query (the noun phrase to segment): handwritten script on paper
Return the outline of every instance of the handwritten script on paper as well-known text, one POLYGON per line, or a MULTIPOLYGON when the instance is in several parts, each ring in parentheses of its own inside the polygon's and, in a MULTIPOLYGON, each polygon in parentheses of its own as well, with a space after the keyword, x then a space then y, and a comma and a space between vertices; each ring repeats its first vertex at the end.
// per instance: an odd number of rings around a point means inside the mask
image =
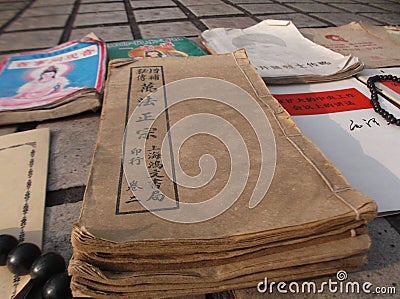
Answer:
MULTIPOLYGON (((398 199, 400 195, 400 191, 398 187, 400 183, 400 158, 396 151, 400 144, 399 135, 400 131, 397 126, 390 125, 372 108, 367 87, 354 78, 349 80, 311 85, 295 85, 288 87, 269 86, 274 96, 285 109, 292 115, 293 119, 305 135, 309 137, 343 174, 353 187, 376 200, 380 213, 400 210, 398 199)), ((393 114, 399 113, 395 107, 388 102, 380 99, 380 104, 393 114)))
MULTIPOLYGON (((2 208, 0 211, 0 234, 9 234, 15 236, 19 241, 32 242, 42 248, 42 236, 48 160, 49 140, 49 129, 41 129, 6 135, 0 137, 0 162, 1 166, 0 175, 0 199, 2 208)), ((20 277, 15 276, 5 267, 0 267, 0 298, 11 299, 29 280, 29 275, 20 277)))

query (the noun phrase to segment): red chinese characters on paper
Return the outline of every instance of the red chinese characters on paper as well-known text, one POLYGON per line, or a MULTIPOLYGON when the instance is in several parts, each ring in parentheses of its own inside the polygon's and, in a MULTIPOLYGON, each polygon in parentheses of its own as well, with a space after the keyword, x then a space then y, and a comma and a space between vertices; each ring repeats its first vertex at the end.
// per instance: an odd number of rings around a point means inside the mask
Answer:
POLYGON ((298 94, 277 94, 273 95, 291 116, 302 115, 310 115, 331 113, 372 108, 369 98, 354 88, 345 89, 323 92, 314 92, 298 94))
POLYGON ((400 94, 400 84, 399 82, 387 81, 382 81, 381 84, 382 84, 389 88, 395 92, 399 94, 400 94))

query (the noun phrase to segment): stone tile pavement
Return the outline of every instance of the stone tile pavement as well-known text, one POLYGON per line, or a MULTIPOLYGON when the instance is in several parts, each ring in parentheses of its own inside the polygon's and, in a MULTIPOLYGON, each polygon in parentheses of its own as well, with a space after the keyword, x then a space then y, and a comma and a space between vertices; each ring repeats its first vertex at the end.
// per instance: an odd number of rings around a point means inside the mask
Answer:
MULTIPOLYGON (((316 27, 337 26, 360 20, 369 22, 376 25, 400 25, 400 0, 394 0, 144 0, 0 0, 0 59, 6 55, 27 50, 36 50, 51 47, 69 40, 80 38, 88 33, 93 32, 106 41, 184 35, 199 43, 198 34, 207 28, 230 27, 244 28, 268 18, 292 20, 297 27, 316 27)), ((52 133, 46 205, 44 247, 46 251, 56 250, 62 253, 67 260, 72 254, 69 238, 72 223, 77 219, 95 145, 99 121, 99 113, 90 112, 75 116, 46 122, 0 127, 0 135, 36 128, 49 127, 52 133)), ((399 293, 400 261, 400 216, 391 216, 377 219, 369 224, 372 240, 372 247, 367 265, 357 272, 349 274, 354 280, 361 281, 367 280, 376 285, 397 287, 399 293)), ((270 298, 292 297, 287 294, 257 294, 254 289, 239 291, 230 291, 186 298, 270 298)), ((320 298, 335 298, 341 296, 336 294, 322 294, 320 298)), ((298 294, 296 298, 311 297, 298 294)))

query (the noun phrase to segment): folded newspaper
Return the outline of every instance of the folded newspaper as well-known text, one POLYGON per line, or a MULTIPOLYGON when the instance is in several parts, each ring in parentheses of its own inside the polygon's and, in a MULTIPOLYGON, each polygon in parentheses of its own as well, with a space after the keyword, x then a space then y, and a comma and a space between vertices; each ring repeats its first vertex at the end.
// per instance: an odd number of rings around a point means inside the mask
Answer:
POLYGON ((343 55, 316 44, 305 38, 297 29, 291 21, 273 20, 266 20, 251 27, 244 29, 220 28, 212 29, 204 31, 201 35, 204 46, 212 53, 220 54, 232 52, 241 48, 245 49, 250 61, 256 69, 265 82, 276 84, 305 83, 338 80, 352 76, 363 69, 363 64, 358 58, 351 55, 343 56, 343 55))
POLYGON ((364 263, 370 243, 365 224, 376 216, 376 205, 374 201, 352 188, 313 143, 303 135, 288 114, 272 96, 242 50, 229 54, 179 58, 145 58, 135 62, 115 60, 110 63, 99 135, 80 216, 71 236, 74 252, 68 269, 72 277, 71 285, 74 296, 89 296, 95 298, 162 298, 257 286, 266 276, 274 281, 297 279, 356 269, 364 263))
POLYGON ((101 105, 101 95, 104 84, 106 64, 106 50, 105 43, 92 34, 87 36, 80 40, 71 41, 46 50, 22 53, 6 56, 0 63, 0 125, 7 124, 46 120, 76 114, 84 111, 98 109, 101 105))

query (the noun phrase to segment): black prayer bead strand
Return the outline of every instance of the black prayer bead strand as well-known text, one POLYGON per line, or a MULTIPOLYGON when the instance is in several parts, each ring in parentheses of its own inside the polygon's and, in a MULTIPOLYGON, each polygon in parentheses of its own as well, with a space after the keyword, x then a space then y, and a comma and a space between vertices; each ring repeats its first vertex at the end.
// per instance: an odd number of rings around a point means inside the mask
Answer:
POLYGON ((70 279, 66 272, 66 264, 63 257, 57 253, 51 252, 42 255, 40 250, 35 244, 24 242, 18 244, 18 240, 14 237, 10 235, 0 235, 0 266, 7 266, 11 273, 18 275, 23 275, 30 274, 31 279, 21 292, 14 297, 16 299, 34 298, 55 299, 69 299, 73 298, 69 287, 70 279))
POLYGON ((18 241, 14 236, 8 235, 0 235, 0 266, 5 266, 7 261, 8 254, 18 245, 18 241))
POLYGON ((389 124, 393 124, 399 126, 400 126, 400 119, 397 118, 392 114, 387 111, 383 108, 381 106, 379 103, 378 98, 378 93, 377 89, 375 85, 376 82, 387 81, 400 82, 400 78, 396 76, 390 75, 374 75, 376 76, 369 77, 367 81, 367 86, 369 89, 371 93, 371 99, 370 101, 372 105, 375 112, 376 112, 384 118, 389 124))

